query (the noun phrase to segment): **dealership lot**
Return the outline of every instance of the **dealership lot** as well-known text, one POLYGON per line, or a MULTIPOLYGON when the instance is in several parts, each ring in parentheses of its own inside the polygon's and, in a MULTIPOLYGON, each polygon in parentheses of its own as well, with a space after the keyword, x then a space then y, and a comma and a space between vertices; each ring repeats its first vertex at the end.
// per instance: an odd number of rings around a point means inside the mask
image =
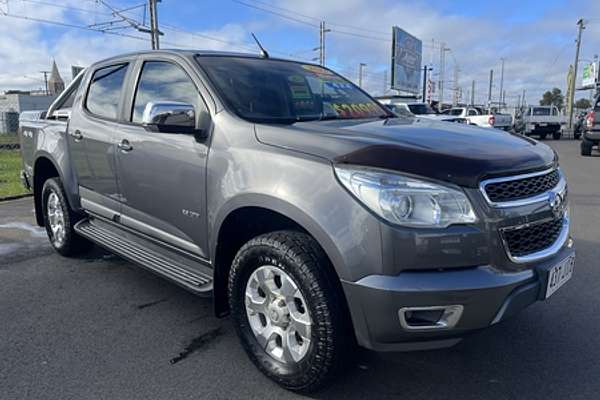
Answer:
MULTIPOLYGON (((0 399, 106 398, 111 399, 250 398, 263 399, 300 397, 283 390, 267 379, 250 363, 238 342, 229 319, 219 320, 213 317, 211 300, 197 297, 118 258, 97 250, 82 259, 65 259, 50 250, 43 230, 34 226, 31 199, 0 203, 0 399)), ((588 159, 579 156, 579 142, 566 140, 558 142, 547 141, 559 152, 562 166, 568 178, 577 260, 573 279, 544 304, 537 303, 512 319, 466 339, 453 349, 388 355, 359 352, 357 364, 333 386, 311 397, 317 398, 395 398, 428 399, 595 398, 600 390, 597 374, 600 349, 597 345, 600 320, 596 305, 600 297, 598 261, 600 253, 600 153, 588 159)))

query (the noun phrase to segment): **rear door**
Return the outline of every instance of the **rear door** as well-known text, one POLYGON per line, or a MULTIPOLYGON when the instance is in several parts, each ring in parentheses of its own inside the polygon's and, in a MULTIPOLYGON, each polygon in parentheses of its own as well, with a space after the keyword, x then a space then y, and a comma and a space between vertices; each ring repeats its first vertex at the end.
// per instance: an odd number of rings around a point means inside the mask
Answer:
POLYGON ((116 134, 123 99, 125 82, 129 70, 130 62, 120 62, 112 64, 101 66, 90 72, 85 93, 82 100, 75 104, 68 128, 68 139, 72 162, 77 176, 82 207, 88 210, 111 219, 118 213, 120 206, 115 164, 116 134))
POLYGON ((192 78, 194 71, 174 60, 153 57, 139 60, 131 81, 134 90, 123 122, 116 131, 116 141, 127 146, 120 146, 116 157, 122 205, 121 223, 172 245, 202 257, 207 258, 206 203, 205 183, 208 148, 208 139, 198 142, 193 134, 172 132, 166 133, 150 131, 142 126, 142 114, 148 102, 175 101, 193 105, 198 116, 201 109, 208 110, 196 83, 192 78))

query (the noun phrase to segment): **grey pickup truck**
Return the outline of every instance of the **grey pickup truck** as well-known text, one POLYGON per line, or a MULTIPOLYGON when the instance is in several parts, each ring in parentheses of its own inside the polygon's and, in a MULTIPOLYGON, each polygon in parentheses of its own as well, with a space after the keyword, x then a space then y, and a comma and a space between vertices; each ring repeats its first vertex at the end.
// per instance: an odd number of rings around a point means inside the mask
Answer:
POLYGON ((499 323, 536 301, 548 298, 572 276, 575 256, 571 238, 566 182, 553 149, 534 140, 504 132, 392 114, 354 84, 322 66, 244 54, 165 50, 122 55, 96 63, 80 74, 44 114, 23 114, 20 129, 24 164, 23 181, 34 193, 37 222, 45 226, 52 246, 63 256, 73 256, 97 244, 200 295, 213 296, 216 316, 230 315, 245 351, 261 371, 284 387, 301 393, 318 389, 345 367, 355 345, 381 352, 441 348, 456 344, 465 334, 499 323))

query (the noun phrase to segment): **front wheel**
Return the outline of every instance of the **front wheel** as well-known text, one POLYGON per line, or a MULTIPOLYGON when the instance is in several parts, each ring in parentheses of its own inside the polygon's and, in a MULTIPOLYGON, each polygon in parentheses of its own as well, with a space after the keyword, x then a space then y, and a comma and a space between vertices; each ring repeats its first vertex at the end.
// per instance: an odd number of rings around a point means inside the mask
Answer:
POLYGON ((279 231, 256 237, 244 245, 235 257, 229 277, 228 288, 230 307, 237 332, 244 348, 255 365, 267 376, 287 389, 298 392, 311 392, 325 385, 341 370, 354 342, 340 286, 331 269, 330 263, 320 246, 308 234, 292 231, 279 231))
POLYGON ((45 181, 42 191, 42 203, 43 207, 44 223, 50 243, 57 252, 64 256, 70 256, 78 254, 88 250, 92 247, 91 243, 77 234, 74 230, 74 225, 82 218, 72 211, 68 203, 61 183, 58 178, 52 178, 45 181))

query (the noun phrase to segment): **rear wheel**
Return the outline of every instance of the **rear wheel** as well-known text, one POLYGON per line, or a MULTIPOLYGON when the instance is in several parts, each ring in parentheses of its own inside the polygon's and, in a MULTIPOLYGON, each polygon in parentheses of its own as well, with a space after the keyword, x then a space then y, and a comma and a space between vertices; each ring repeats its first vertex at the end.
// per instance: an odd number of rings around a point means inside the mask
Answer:
POLYGON ((545 140, 547 136, 547 133, 540 133, 539 136, 540 140, 545 140))
POLYGON ((74 230, 73 227, 82 217, 72 211, 66 199, 62 185, 58 178, 52 178, 45 181, 42 191, 42 202, 44 219, 44 223, 50 243, 57 252, 64 256, 70 256, 78 254, 88 250, 92 247, 92 243, 78 235, 74 230))
POLYGON ((581 155, 584 156, 591 156, 591 155, 593 144, 594 143, 584 138, 581 142, 580 146, 581 148, 581 155))
POLYGON ((560 139, 562 135, 561 131, 557 131, 553 132, 553 136, 552 134, 554 140, 560 140, 560 139))
POLYGON ((335 277, 330 270, 329 261, 323 251, 311 237, 304 233, 292 231, 280 231, 259 236, 246 243, 237 254, 232 265, 228 285, 230 307, 237 331, 244 348, 255 365, 267 376, 287 389, 299 392, 311 392, 325 385, 341 370, 354 342, 345 307, 345 301, 335 277))

